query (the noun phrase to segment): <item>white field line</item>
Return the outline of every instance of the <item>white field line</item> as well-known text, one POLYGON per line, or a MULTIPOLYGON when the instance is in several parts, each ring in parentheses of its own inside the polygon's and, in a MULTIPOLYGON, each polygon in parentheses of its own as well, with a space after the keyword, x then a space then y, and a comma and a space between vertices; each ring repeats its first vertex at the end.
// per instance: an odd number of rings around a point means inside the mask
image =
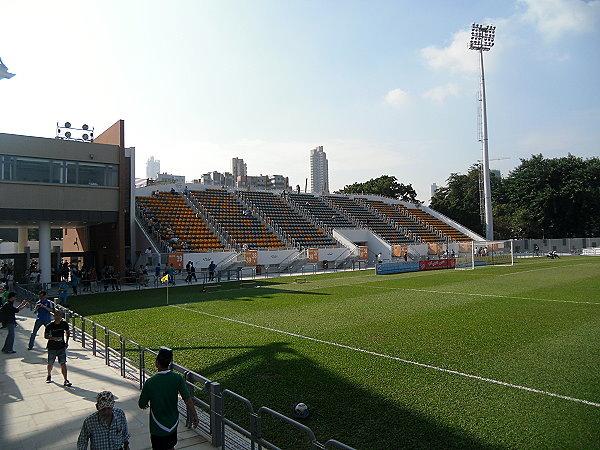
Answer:
POLYGON ((346 349, 367 354, 374 356, 393 360, 421 367, 473 379, 494 384, 544 395, 596 407, 600 407, 600 403, 590 401, 567 396, 537 389, 478 376, 427 364, 421 363, 371 351, 315 338, 272 328, 258 325, 234 319, 175 305, 168 305, 172 307, 236 323, 282 334, 311 341, 346 349))
POLYGON ((485 297, 500 298, 524 300, 548 302, 553 302, 568 303, 581 304, 600 305, 600 302, 592 302, 578 301, 554 299, 546 299, 523 297, 509 296, 493 294, 469 293, 447 291, 429 290, 425 289, 407 288, 376 286, 361 286, 361 284, 354 285, 360 287, 381 289, 410 291, 430 293, 472 296, 485 297))
POLYGON ((539 271, 546 270, 560 269, 583 265, 591 265, 595 263, 591 263, 587 262, 589 263, 584 263, 574 264, 567 266, 561 266, 542 268, 519 271, 512 272, 498 275, 496 276, 503 276, 518 275, 524 273, 539 271))

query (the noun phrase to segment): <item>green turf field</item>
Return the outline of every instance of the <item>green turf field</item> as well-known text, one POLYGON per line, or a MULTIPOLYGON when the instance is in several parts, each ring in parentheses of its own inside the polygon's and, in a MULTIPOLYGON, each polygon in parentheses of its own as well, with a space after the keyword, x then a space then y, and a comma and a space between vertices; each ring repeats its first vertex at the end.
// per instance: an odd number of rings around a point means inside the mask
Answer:
MULTIPOLYGON (((308 277, 308 283, 296 284, 293 277, 258 281, 259 288, 238 289, 236 283, 222 283, 221 292, 202 293, 199 286, 169 288, 170 306, 166 306, 165 289, 93 295, 71 299, 74 310, 152 349, 164 344, 174 349, 177 362, 250 399, 256 408, 265 405, 287 414, 292 404, 300 401, 310 404, 313 415, 306 421, 321 442, 334 438, 360 449, 386 449, 406 447, 469 447, 600 448, 600 257, 567 257, 557 260, 541 259, 519 260, 515 266, 485 267, 467 271, 449 270, 378 276, 372 271, 338 273, 308 277)), ((281 432, 273 441, 289 448, 300 448, 291 434, 281 432)))

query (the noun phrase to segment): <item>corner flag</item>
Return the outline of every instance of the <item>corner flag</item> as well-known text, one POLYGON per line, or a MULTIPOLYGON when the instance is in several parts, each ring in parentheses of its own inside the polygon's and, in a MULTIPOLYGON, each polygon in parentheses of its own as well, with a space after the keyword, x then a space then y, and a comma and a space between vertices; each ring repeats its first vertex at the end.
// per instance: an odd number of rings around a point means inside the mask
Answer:
POLYGON ((160 280, 162 283, 167 282, 169 277, 167 273, 166 275, 163 276, 160 280))

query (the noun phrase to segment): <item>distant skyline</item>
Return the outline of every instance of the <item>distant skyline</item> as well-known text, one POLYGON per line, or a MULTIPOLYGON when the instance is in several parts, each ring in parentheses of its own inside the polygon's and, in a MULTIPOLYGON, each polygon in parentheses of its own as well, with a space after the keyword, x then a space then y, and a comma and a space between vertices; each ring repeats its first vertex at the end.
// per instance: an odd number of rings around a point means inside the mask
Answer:
POLYGON ((600 0, 487 0, 365 1, 183 0, 174 2, 97 0, 82 2, 73 0, 57 3, 42 1, 1 2, 0 58, 16 77, 0 80, 0 132, 54 138, 56 122, 91 123, 99 133, 121 118, 125 121, 126 146, 136 146, 136 176, 143 178, 149 156, 161 160, 161 171, 185 176, 189 181, 209 171, 228 172, 233 156, 243 159, 253 173, 289 175, 292 187, 310 177, 309 150, 322 145, 329 161, 329 191, 386 174, 414 187, 420 200, 428 202, 432 182, 441 187, 452 172, 464 173, 482 157, 477 135, 477 104, 478 78, 477 53, 467 49, 471 23, 492 23, 497 27, 495 48, 485 54, 491 167, 506 176, 523 159, 539 152, 550 158, 574 154, 585 158, 600 155, 600 85, 600 0))

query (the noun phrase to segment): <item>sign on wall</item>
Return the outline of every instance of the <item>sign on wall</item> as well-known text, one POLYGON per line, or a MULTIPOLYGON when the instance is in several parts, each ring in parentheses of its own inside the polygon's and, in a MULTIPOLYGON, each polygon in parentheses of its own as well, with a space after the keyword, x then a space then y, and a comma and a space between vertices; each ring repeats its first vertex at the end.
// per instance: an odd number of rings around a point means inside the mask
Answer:
POLYGON ((368 258, 368 247, 366 246, 359 246, 359 259, 363 260, 367 260, 368 258))
POLYGON ((308 262, 314 262, 312 263, 318 262, 319 258, 319 252, 318 248, 309 248, 307 254, 308 258, 308 262))
POLYGON ((183 268, 183 253, 169 253, 168 256, 168 263, 169 267, 172 263, 175 270, 182 270, 183 268))
POLYGON ((244 252, 244 257, 246 266, 256 266, 258 263, 258 251, 256 250, 248 250, 244 252))

